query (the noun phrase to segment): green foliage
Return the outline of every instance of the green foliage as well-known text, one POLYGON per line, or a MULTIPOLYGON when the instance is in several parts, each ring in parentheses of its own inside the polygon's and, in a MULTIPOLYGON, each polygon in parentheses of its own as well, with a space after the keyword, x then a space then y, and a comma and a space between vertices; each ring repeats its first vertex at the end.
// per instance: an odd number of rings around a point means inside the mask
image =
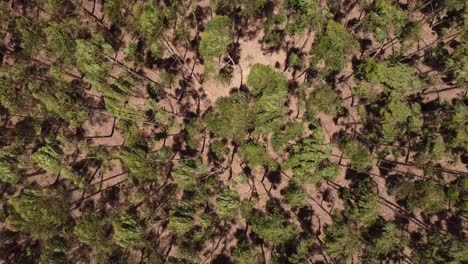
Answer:
POLYGON ((291 264, 300 264, 307 263, 308 258, 307 257, 309 254, 309 248, 313 245, 314 241, 314 239, 304 239, 299 242, 299 243, 296 248, 296 252, 289 257, 288 260, 291 264))
POLYGON ((306 103, 306 109, 312 117, 317 112, 322 112, 328 115, 335 116, 342 112, 341 100, 339 96, 335 93, 329 85, 322 85, 316 89, 311 93, 309 98, 306 103))
POLYGON ((61 90, 57 87, 49 87, 43 84, 41 88, 40 86, 35 84, 31 84, 29 88, 33 97, 41 102, 47 111, 54 113, 74 127, 80 127, 84 122, 88 116, 86 112, 82 110, 84 107, 83 98, 76 92, 71 90, 70 87, 63 87, 61 90))
POLYGON ((427 239, 427 243, 415 245, 416 250, 412 255, 412 261, 416 263, 420 263, 439 264, 445 263, 456 264, 466 262, 466 257, 468 253, 467 246, 468 246, 466 241, 460 240, 450 236, 445 237, 442 239, 433 235, 432 235, 427 239))
POLYGON ((79 219, 76 224, 74 228, 73 233, 81 243, 83 243, 87 245, 93 250, 97 253, 109 253, 111 250, 111 239, 106 235, 111 223, 105 219, 101 219, 97 216, 91 214, 87 214, 79 219))
POLYGON ((124 24, 124 17, 121 11, 123 4, 122 0, 106 0, 104 3, 103 8, 104 14, 108 16, 111 22, 117 25, 121 25, 124 24))
POLYGON ((23 151, 22 148, 14 147, 10 148, 5 148, 0 151, 0 182, 8 183, 13 185, 17 183, 20 179, 24 168, 24 162, 20 161, 19 158, 23 151))
POLYGON ((347 263, 353 258, 353 256, 360 252, 362 238, 358 230, 346 223, 345 223, 340 219, 335 219, 332 225, 326 227, 325 232, 326 236, 324 242, 325 250, 332 258, 339 259, 340 262, 347 263))
POLYGON ((286 188, 282 190, 287 201, 290 206, 299 208, 303 207, 307 205, 307 194, 306 190, 302 187, 301 183, 294 180, 291 180, 286 188))
POLYGON ((281 44, 284 36, 284 32, 283 27, 285 21, 287 21, 287 14, 284 10, 280 10, 279 13, 272 16, 267 19, 263 26, 264 32, 264 36, 263 41, 267 44, 269 48, 278 48, 281 44))
POLYGON ((453 146, 468 144, 468 108, 464 103, 459 103, 454 106, 453 112, 452 110, 449 119, 445 123, 444 127, 448 130, 449 134, 448 140, 450 145, 453 146))
POLYGON ((395 5, 389 0, 378 0, 375 4, 372 11, 366 16, 364 26, 366 31, 374 33, 374 36, 378 42, 384 42, 388 38, 390 33, 392 33, 398 36, 402 33, 403 29, 409 21, 409 20, 405 12, 395 5))
POLYGON ((291 123, 293 124, 289 124, 283 132, 278 132, 273 135, 271 141, 273 147, 276 151, 280 151, 282 147, 290 141, 296 140, 301 137, 304 131, 304 123, 291 123))
POLYGON ((259 261, 259 257, 255 254, 250 245, 248 241, 247 237, 241 237, 240 241, 239 239, 233 253, 233 257, 236 263, 241 264, 247 264, 256 263, 259 261))
MULTIPOLYGON (((195 149, 202 141, 203 132, 204 128, 203 129, 203 124, 200 120, 196 119, 192 120, 185 125, 185 129, 187 133, 187 143, 190 148, 195 149)), ((218 118, 218 122, 211 123, 211 128, 208 129, 213 129, 215 125, 217 129, 222 129, 221 122, 218 118)), ((206 119, 210 121, 212 117, 208 114, 206 119)), ((209 126, 210 126, 210 122, 209 124, 207 120, 208 125, 209 126)), ((222 132, 226 132, 228 131, 224 131, 222 132)), ((225 121, 227 120, 222 120, 225 121)))
POLYGON ((267 65, 259 64, 254 64, 252 67, 247 80, 247 84, 251 89, 253 95, 257 97, 265 94, 269 94, 280 93, 285 95, 287 92, 287 86, 288 82, 286 78, 280 73, 274 70, 271 66, 267 65))
POLYGON ((402 135, 407 132, 414 132, 418 131, 423 124, 422 116, 420 112, 420 105, 416 103, 410 106, 405 103, 400 96, 393 92, 390 96, 390 100, 386 108, 381 109, 381 114, 383 115, 384 121, 382 125, 382 131, 383 136, 380 140, 384 142, 393 142, 397 137, 402 135))
POLYGON ((230 18, 226 16, 216 16, 208 23, 205 31, 201 34, 201 38, 199 50, 201 55, 207 60, 219 57, 225 53, 227 45, 232 41, 232 22, 230 18))
POLYGON ((454 76, 454 77, 458 84, 462 86, 466 84, 468 80, 468 42, 465 42, 459 45, 453 52, 447 61, 446 66, 446 70, 451 72, 454 76))
POLYGON ((29 234, 36 239, 47 240, 64 231, 64 227, 68 220, 68 205, 64 196, 60 191, 55 190, 31 188, 27 188, 22 190, 20 194, 11 198, 10 203, 12 207, 12 211, 7 219, 8 228, 15 231, 29 234))
POLYGON ((390 65, 386 62, 379 62, 369 59, 359 66, 358 72, 361 77, 368 81, 372 83, 379 84, 383 84, 386 92, 395 91, 399 93, 418 89, 422 86, 422 82, 416 75, 413 69, 407 65, 403 64, 390 65))
POLYGON ((283 169, 292 169, 294 178, 301 182, 317 183, 319 181, 315 177, 321 175, 320 173, 316 174, 323 162, 327 160, 331 153, 331 147, 324 144, 324 137, 323 132, 319 130, 315 130, 312 136, 293 146, 292 147, 292 152, 289 158, 281 165, 283 169))
POLYGON ((143 247, 145 245, 144 236, 145 232, 144 227, 137 222, 137 218, 135 216, 127 214, 120 214, 112 223, 113 229, 114 231, 113 236, 113 240, 120 246, 126 249, 143 247))
POLYGON ((354 36, 350 33, 340 24, 330 20, 327 25, 326 30, 323 34, 318 35, 314 45, 311 51, 314 57, 311 65, 317 66, 321 62, 323 62, 325 66, 325 72, 332 71, 341 71, 345 66, 349 57, 356 48, 358 46, 354 36))
POLYGON ((404 232, 399 232, 397 226, 392 223, 384 223, 376 232, 372 233, 372 237, 370 240, 369 246, 365 255, 364 254, 364 259, 369 263, 380 263, 380 261, 385 260, 388 255, 393 252, 401 250, 409 243, 406 237, 404 232))
POLYGON ((365 102, 369 103, 373 103, 377 101, 379 99, 380 95, 380 94, 375 91, 371 88, 369 84, 362 82, 352 91, 353 96, 357 96, 360 100, 365 100, 365 102))
POLYGON ((188 205, 182 205, 175 208, 170 211, 170 218, 168 228, 175 236, 179 237, 184 235, 192 229, 194 225, 193 220, 194 222, 194 213, 193 209, 188 205))
POLYGON ((210 146, 210 149, 217 159, 221 159, 225 157, 229 152, 230 151, 228 147, 222 141, 216 140, 217 141, 213 141, 210 146))
POLYGON ((247 84, 251 89, 255 99, 253 110, 255 114, 255 133, 260 135, 278 131, 283 123, 288 110, 285 104, 287 97, 287 87, 288 81, 282 74, 274 70, 271 66, 259 64, 254 64, 247 79, 247 84))
POLYGON ((276 245, 281 245, 291 240, 296 237, 298 231, 295 225, 291 223, 286 219, 282 213, 279 208, 275 208, 270 212, 265 215, 261 215, 259 212, 255 211, 250 214, 252 214, 249 220, 252 226, 252 230, 262 238, 276 245))
POLYGON ((161 166, 168 163, 171 156, 170 150, 164 149, 157 151, 159 152, 152 153, 148 153, 144 150, 138 147, 133 147, 128 149, 123 150, 116 154, 116 157, 120 159, 125 167, 128 169, 130 175, 140 180, 147 181, 152 181, 160 179, 162 177, 160 169, 161 166))
POLYGON ((39 167, 45 170, 50 173, 57 174, 61 171, 61 165, 60 158, 62 153, 59 146, 54 144, 50 144, 40 148, 35 152, 31 155, 32 160, 37 163, 39 167))
POLYGON ((134 23, 137 30, 141 35, 148 39, 154 39, 161 35, 164 32, 168 25, 169 19, 173 16, 172 11, 168 8, 162 9, 158 8, 155 4, 150 2, 144 3, 139 3, 134 6, 133 11, 133 15, 135 19, 134 23))
POLYGON ((376 221, 379 216, 379 199, 378 195, 374 192, 373 187, 371 180, 368 177, 367 179, 360 181, 358 185, 351 190, 346 189, 342 193, 342 197, 346 200, 345 207, 345 215, 354 220, 357 224, 361 225, 368 226, 372 224, 376 221))
POLYGON ((342 144, 342 150, 345 156, 349 158, 351 167, 361 171, 365 171, 369 169, 371 165, 373 159, 371 154, 367 147, 362 144, 356 140, 350 140, 342 144))
POLYGON ((144 113, 143 113, 137 109, 132 107, 124 106, 122 102, 113 99, 107 98, 104 100, 106 108, 114 117, 125 120, 131 120, 135 122, 143 122, 145 119, 144 113))
POLYGON ((223 188, 217 193, 216 200, 216 206, 218 209, 218 213, 221 218, 225 220, 234 220, 236 217, 238 213, 240 203, 238 194, 234 191, 230 190, 227 188, 223 188))
POLYGON ((236 93, 227 97, 223 97, 217 100, 215 104, 217 113, 210 113, 205 116, 205 120, 210 131, 219 137, 226 137, 232 139, 237 142, 242 142, 248 131, 252 129, 254 124, 253 121, 254 116, 250 107, 246 96, 242 93, 236 93))
POLYGON ((108 74, 112 68, 111 62, 104 62, 101 58, 101 50, 99 46, 92 42, 85 40, 79 39, 75 41, 76 43, 76 49, 75 53, 76 63, 79 70, 83 73, 89 78, 92 83, 97 82, 104 79, 108 74))
POLYGON ((67 13, 67 7, 69 7, 70 6, 68 0, 42 0, 41 3, 43 8, 49 15, 54 16, 62 16, 67 13))
POLYGON ((445 208, 446 200, 444 189, 439 185, 431 181, 428 180, 424 181, 404 181, 395 186, 391 191, 397 198, 401 200, 405 199, 407 203, 408 208, 412 210, 415 208, 423 209, 422 210, 427 213, 436 213, 441 211, 445 208))
POLYGON ((291 34, 297 33, 301 33, 307 29, 313 29, 318 32, 321 32, 324 27, 329 19, 332 18, 332 14, 328 8, 320 4, 320 1, 316 0, 289 0, 286 1, 288 8, 293 10, 293 14, 289 16, 291 20, 286 27, 286 31, 291 34))
POLYGON ((41 33, 41 29, 42 25, 39 20, 33 20, 26 17, 20 17, 15 19, 16 28, 21 38, 21 47, 26 54, 30 54, 39 48, 42 41, 43 41, 43 37, 41 33))
POLYGON ((185 160, 187 161, 180 162, 175 165, 171 173, 171 175, 178 186, 180 188, 183 190, 193 190, 199 187, 198 182, 201 176, 207 173, 207 167, 198 160, 185 160))
POLYGON ((246 162, 253 168, 260 166, 265 166, 270 170, 274 170, 277 166, 276 162, 270 157, 267 151, 264 146, 258 144, 252 143, 241 145, 239 149, 239 154, 245 162, 246 162))
POLYGON ((72 37, 72 33, 69 25, 51 22, 48 27, 44 29, 44 31, 47 40, 51 48, 57 57, 63 60, 63 62, 67 64, 71 64, 74 62, 75 44, 72 37))

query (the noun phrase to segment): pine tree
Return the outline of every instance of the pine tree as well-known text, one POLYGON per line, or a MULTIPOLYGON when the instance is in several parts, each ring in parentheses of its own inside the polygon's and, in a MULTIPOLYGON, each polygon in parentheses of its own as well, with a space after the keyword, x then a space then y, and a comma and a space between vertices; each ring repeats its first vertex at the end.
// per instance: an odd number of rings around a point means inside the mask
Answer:
POLYGON ((98 254, 105 254, 110 252, 112 244, 110 238, 107 234, 111 225, 110 226, 110 221, 104 218, 104 219, 92 214, 86 214, 79 219, 74 227, 73 234, 77 237, 80 242, 85 244, 89 246, 92 250, 98 254))
POLYGON ((417 208, 421 209, 425 212, 430 214, 435 213, 442 211, 445 207, 446 202, 446 198, 444 190, 441 186, 429 180, 423 181, 404 181, 400 183, 391 190, 391 193, 395 195, 398 199, 402 200, 406 200, 406 204, 410 210, 417 208))
POLYGON ((255 97, 253 109, 256 118, 255 121, 255 133, 260 135, 278 131, 283 123, 288 110, 285 104, 287 97, 287 79, 280 73, 274 70, 271 66, 259 64, 254 64, 247 79, 247 85, 252 89, 252 93, 255 97))
POLYGON ((335 217, 333 224, 326 227, 325 232, 326 238, 325 236, 324 244, 326 252, 333 258, 338 259, 344 263, 349 263, 353 256, 360 252, 361 243, 362 239, 361 235, 358 230, 357 230, 348 224, 344 223, 341 219, 335 217))
POLYGON ((311 53, 314 57, 311 63, 312 66, 317 67, 322 61, 324 64, 324 72, 336 71, 339 72, 344 68, 349 57, 356 48, 358 46, 354 36, 350 33, 341 25, 331 20, 327 24, 325 32, 319 35, 312 48, 311 53))
POLYGON ((330 146, 324 144, 324 134, 319 130, 315 130, 312 136, 292 146, 292 152, 288 159, 280 166, 284 169, 292 169, 294 178, 298 181, 301 182, 318 183, 321 179, 316 179, 316 175, 320 175, 320 167, 329 157, 331 153, 331 149, 330 146))
POLYGON ((205 116, 205 120, 208 126, 208 130, 215 134, 215 136, 222 137, 226 137, 232 139, 237 142, 242 142, 248 131, 254 127, 253 120, 254 116, 250 107, 246 96, 242 93, 235 93, 227 97, 223 97, 217 100, 215 104, 216 108, 216 113, 210 113, 205 116))
POLYGON ((266 167, 270 170, 274 170, 277 166, 276 162, 269 156, 266 149, 261 145, 253 143, 249 143, 242 145, 239 149, 239 154, 243 160, 249 164, 253 168, 260 166, 266 167))
POLYGON ((368 226, 374 223, 378 219, 379 215, 379 199, 378 195, 374 192, 372 183, 371 179, 367 178, 364 180, 360 181, 356 187, 351 190, 344 190, 341 194, 342 198, 344 198, 346 202, 345 205, 345 215, 354 221, 359 225, 368 226))
POLYGON ((342 148, 344 155, 350 159, 350 166, 358 170, 363 171, 368 170, 372 164, 371 164, 373 159, 371 154, 367 147, 366 147, 357 140, 350 140, 342 144, 342 148))
POLYGON ((272 204, 274 205, 267 205, 268 209, 267 213, 265 214, 255 209, 253 210, 248 206, 244 205, 242 212, 243 216, 252 227, 252 231, 256 233, 261 238, 272 243, 274 245, 279 246, 284 244, 293 239, 297 236, 298 232, 297 228, 294 224, 290 223, 284 215, 282 209, 278 205, 272 204))
POLYGON ((335 116, 342 112, 341 101, 339 97, 332 89, 329 85, 322 85, 316 89, 310 94, 309 98, 306 103, 306 108, 309 114, 313 117, 318 112, 322 112, 328 115, 335 116))
POLYGON ((422 82, 415 73, 413 69, 407 65, 403 64, 390 65, 386 62, 379 62, 369 59, 359 66, 358 72, 360 77, 372 83, 377 84, 383 84, 383 87, 386 92, 396 91, 399 95, 400 94, 406 91, 417 90, 422 86, 422 82))
POLYGON ((232 40, 232 22, 230 18, 226 16, 216 16, 207 24, 206 29, 201 35, 200 47, 199 48, 200 53, 205 60, 211 60, 217 58, 221 56, 226 52, 227 46, 232 40))
POLYGON ((218 213, 221 218, 227 220, 233 220, 236 218, 239 208, 239 199, 238 194, 234 191, 232 191, 227 188, 223 188, 217 193, 216 200, 216 206, 218 209, 218 213))
POLYGON ((374 33, 374 36, 378 42, 383 43, 389 36, 390 32, 398 36, 402 33, 403 29, 409 21, 409 20, 405 12, 395 5, 389 0, 379 0, 375 2, 372 10, 365 18, 365 27, 364 25, 366 31, 374 33))
POLYGON ((67 203, 63 193, 58 190, 54 190, 33 188, 26 188, 19 194, 11 198, 10 202, 12 209, 8 218, 7 219, 8 228, 15 231, 29 234, 36 239, 46 240, 64 232, 64 228, 68 221, 68 213, 69 211, 67 203))
POLYGON ((145 232, 144 227, 137 222, 138 219, 133 215, 125 213, 120 213, 113 222, 112 220, 113 231, 114 229, 113 237, 113 241, 120 246, 125 249, 135 248, 139 248, 145 246, 144 236, 145 232))

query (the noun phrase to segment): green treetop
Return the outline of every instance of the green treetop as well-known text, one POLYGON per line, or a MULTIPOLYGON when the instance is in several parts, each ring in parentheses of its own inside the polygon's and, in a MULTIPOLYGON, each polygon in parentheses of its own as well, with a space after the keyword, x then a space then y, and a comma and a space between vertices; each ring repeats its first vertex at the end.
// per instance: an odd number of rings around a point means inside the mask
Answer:
POLYGON ((333 258, 338 259, 344 263, 349 263, 353 256, 360 252, 362 237, 361 239, 361 235, 357 229, 339 219, 335 219, 332 225, 326 227, 325 232, 326 237, 324 241, 325 247, 325 251, 333 258))
POLYGON ((286 3, 289 9, 293 10, 293 12, 290 16, 291 21, 288 24, 285 29, 289 33, 301 33, 307 29, 313 29, 317 31, 317 32, 321 32, 323 27, 324 27, 329 19, 332 18, 332 14, 329 9, 325 6, 321 6, 320 1, 316 0, 287 0, 286 3))
POLYGON ((206 174, 208 170, 206 165, 202 164, 199 160, 188 160, 186 161, 179 162, 174 165, 172 170, 171 175, 178 186, 180 188, 183 190, 196 190, 199 186, 199 181, 202 175, 206 174))
POLYGON ((93 43, 96 41, 91 41, 80 39, 76 40, 76 49, 75 53, 76 63, 79 70, 86 75, 87 78, 89 78, 92 84, 106 79, 112 67, 111 63, 107 61, 102 60, 101 53, 102 55, 101 46, 99 43, 93 43))
POLYGON ((113 240, 121 247, 126 249, 143 247, 145 244, 144 237, 145 231, 143 226, 138 223, 136 217, 132 215, 126 214, 120 214, 112 223, 114 231, 113 236, 113 240))
POLYGON ((87 118, 87 113, 83 110, 84 106, 84 100, 80 94, 75 91, 73 91, 71 87, 47 87, 47 84, 31 84, 29 88, 33 97, 38 100, 44 106, 46 110, 53 113, 70 124, 75 127, 80 127, 87 118))
POLYGON ((260 166, 264 166, 273 171, 277 166, 276 162, 270 157, 265 147, 261 145, 253 143, 248 143, 240 146, 239 150, 239 154, 242 158, 245 161, 253 168, 260 166))
POLYGON ((404 232, 399 232, 397 227, 395 224, 388 222, 379 227, 379 229, 371 233, 371 237, 369 245, 366 254, 363 256, 367 263, 380 263, 384 260, 393 252, 403 250, 404 247, 407 246, 408 242, 404 232))
POLYGON ((212 58, 216 58, 224 54, 226 50, 227 45, 232 41, 232 22, 230 18, 226 16, 216 16, 207 24, 206 29, 201 35, 200 48, 199 46, 200 53, 204 58, 208 59, 212 58))
POLYGON ((340 71, 344 68, 349 57, 356 48, 357 44, 355 37, 350 33, 340 24, 331 20, 327 23, 326 31, 318 36, 313 47, 312 48, 311 53, 314 57, 312 63, 315 67, 322 62, 325 64, 325 72, 332 71, 340 71))
POLYGON ((182 236, 191 230, 194 226, 194 215, 195 211, 194 208, 187 204, 182 204, 170 210, 170 220, 168 225, 168 229, 173 232, 177 237, 182 236))
POLYGON ((145 3, 139 3, 135 5, 133 11, 133 15, 135 19, 135 27, 140 34, 146 38, 150 40, 154 40, 163 33, 168 26, 169 20, 172 16, 172 11, 168 8, 161 9, 151 2, 147 2, 145 3))
POLYGON ((105 219, 101 219, 97 216, 90 214, 88 214, 83 216, 79 219, 74 227, 73 233, 77 237, 80 242, 85 244, 89 246, 92 250, 99 254, 104 253, 110 252, 112 244, 110 239, 107 235, 107 232, 110 226, 110 222, 105 219))
POLYGON ((407 16, 405 12, 395 5, 389 0, 378 0, 373 7, 373 10, 366 16, 365 21, 365 29, 366 31, 374 33, 374 36, 378 42, 384 42, 388 38, 390 33, 392 33, 397 36, 401 34, 405 26, 409 21, 407 16))
POLYGON ((23 53, 30 54, 36 51, 40 48, 41 44, 44 40, 43 35, 41 29, 43 25, 40 20, 33 20, 26 17, 19 17, 15 19, 16 28, 21 38, 21 48, 23 48, 23 53))
POLYGON ((378 219, 379 215, 379 199, 378 195, 374 192, 374 188, 370 179, 366 178, 365 180, 359 182, 357 186, 351 190, 346 189, 342 193, 342 197, 346 200, 345 207, 345 215, 354 220, 358 225, 368 226, 374 223, 378 219))
POLYGON ((51 48, 57 57, 61 59, 64 63, 68 64, 72 64, 74 61, 74 56, 76 43, 73 40, 72 32, 70 26, 72 25, 63 24, 55 22, 51 22, 48 27, 44 29, 45 34, 48 42, 51 48))
POLYGON ((416 103, 409 106, 407 103, 402 100, 401 96, 393 92, 390 96, 390 100, 386 108, 381 108, 381 113, 383 116, 382 132, 383 136, 380 140, 384 142, 392 142, 398 137, 408 132, 417 132, 422 127, 423 123, 422 115, 420 109, 420 105, 416 103))
POLYGON ((62 154, 59 146, 54 144, 50 144, 40 148, 32 154, 32 160, 37 163, 39 167, 45 170, 50 173, 57 174, 61 171, 61 162, 60 158, 62 154))
POLYGON ((428 180, 424 181, 404 181, 400 183, 391 190, 392 194, 396 195, 397 198, 401 200, 406 200, 409 209, 412 210, 415 208, 423 209, 422 210, 427 213, 436 213, 442 211, 445 207, 446 202, 446 198, 444 190, 441 186, 431 181, 428 180))
POLYGON ((59 191, 55 190, 31 188, 23 189, 20 194, 11 198, 10 203, 12 207, 11 213, 7 220, 8 227, 13 230, 25 233, 29 233, 33 238, 46 240, 62 232, 64 227, 68 220, 68 214, 69 210, 64 195, 59 191))
POLYGON ((285 243, 291 240, 296 237, 298 231, 295 225, 289 222, 284 216, 279 208, 274 208, 265 215, 261 215, 258 211, 253 211, 248 219, 252 226, 252 230, 262 238, 276 245, 280 245, 285 243))
POLYGON ((352 140, 345 142, 342 146, 342 150, 345 156, 350 159, 350 166, 358 170, 365 171, 369 169, 372 164, 373 159, 371 154, 367 147, 363 145, 363 144, 356 140, 352 140))
POLYGON ((300 122, 296 123, 292 123, 288 125, 284 131, 275 133, 272 138, 271 141, 273 148, 278 152, 280 151, 282 147, 290 141, 293 141, 299 139, 302 135, 305 129, 304 128, 304 123, 300 122))
POLYGON ((9 148, 3 148, 0 152, 0 182, 3 182, 11 184, 15 184, 20 180, 22 171, 25 164, 21 159, 21 155, 24 149, 17 147, 11 147, 9 148))
POLYGON ((289 181, 288 186, 284 189, 281 191, 283 192, 288 204, 294 207, 300 208, 305 206, 308 204, 307 199, 307 194, 306 190, 302 187, 302 183, 298 182, 298 181, 294 179, 289 181))
POLYGON ((398 92, 402 92, 414 90, 418 89, 422 86, 422 82, 415 73, 413 69, 407 65, 403 64, 390 65, 386 62, 378 62, 371 59, 367 59, 365 63, 359 66, 358 73, 366 80, 372 83, 377 84, 383 84, 386 92, 394 91, 398 92))
POLYGON ((325 145, 323 132, 319 130, 315 130, 312 136, 292 146, 292 152, 289 158, 281 165, 283 169, 292 169, 294 178, 301 182, 316 183, 321 181, 321 179, 318 175, 322 176, 320 167, 329 157, 331 153, 331 149, 329 145, 325 145))
POLYGON ((127 149, 123 150, 116 154, 116 157, 120 159, 125 167, 128 169, 130 175, 135 178, 143 181, 147 180, 151 181, 160 179, 162 176, 162 169, 161 171, 162 166, 169 163, 171 155, 170 151, 163 149, 155 153, 148 153, 143 149, 139 147, 135 146, 127 149))
POLYGON ((124 6, 124 1, 120 0, 108 0, 104 2, 103 9, 105 15, 108 16, 111 22, 117 25, 123 25, 125 21, 123 15, 121 11, 123 6, 124 6))
POLYGON ((210 113, 205 116, 205 120, 209 131, 219 137, 226 137, 232 139, 237 142, 241 142, 249 130, 251 130, 254 126, 253 120, 254 116, 249 106, 247 98, 244 94, 239 92, 231 95, 228 97, 223 97, 217 100, 215 104, 217 113, 210 113))
POLYGON ((287 89, 288 81, 282 74, 276 71, 270 65, 254 64, 250 72, 247 80, 247 84, 251 89, 255 99, 253 110, 256 115, 255 126, 255 133, 260 134, 269 134, 278 131, 286 118, 288 109, 285 105, 287 98, 287 89))
POLYGON ((446 122, 444 128, 447 129, 449 136, 447 140, 451 146, 462 146, 468 144, 468 107, 463 103, 459 103, 454 106, 450 116, 446 122))
POLYGON ((218 209, 218 213, 221 218, 227 220, 232 220, 236 218, 239 208, 239 203, 240 205, 238 193, 227 188, 223 188, 217 193, 216 200, 216 206, 218 209))
POLYGON ((330 86, 325 84, 320 86, 311 93, 309 98, 306 103, 306 108, 313 118, 315 112, 322 112, 328 115, 335 116, 342 111, 341 100, 339 96, 334 92, 330 86))

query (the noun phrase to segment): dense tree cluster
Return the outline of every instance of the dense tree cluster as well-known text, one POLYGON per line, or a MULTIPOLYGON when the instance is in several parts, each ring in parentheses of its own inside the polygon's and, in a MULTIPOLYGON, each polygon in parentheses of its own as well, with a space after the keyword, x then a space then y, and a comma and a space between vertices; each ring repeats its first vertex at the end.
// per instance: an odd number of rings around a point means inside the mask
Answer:
POLYGON ((368 0, 346 1, 294 0, 136 0, 4 0, 0 2, 0 263, 248 263, 466 263, 468 259, 467 227, 468 199, 468 139, 467 76, 468 68, 467 19, 468 5, 460 0, 368 0))

